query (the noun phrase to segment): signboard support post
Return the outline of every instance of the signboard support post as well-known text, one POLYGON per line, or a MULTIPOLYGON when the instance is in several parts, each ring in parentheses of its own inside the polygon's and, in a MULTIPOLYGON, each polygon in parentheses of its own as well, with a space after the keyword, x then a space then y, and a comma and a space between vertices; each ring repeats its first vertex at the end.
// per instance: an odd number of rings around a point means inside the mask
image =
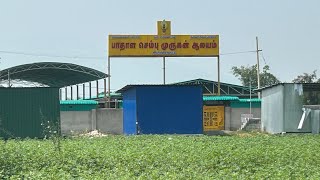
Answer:
POLYGON ((163 57, 163 84, 165 85, 166 84, 165 75, 165 57, 163 57))
POLYGON ((108 56, 108 108, 112 107, 111 106, 111 102, 110 89, 110 83, 111 85, 110 80, 110 76, 111 78, 110 71, 110 56, 108 56))
POLYGON ((220 97, 220 56, 217 56, 217 62, 218 76, 218 94, 220 97))

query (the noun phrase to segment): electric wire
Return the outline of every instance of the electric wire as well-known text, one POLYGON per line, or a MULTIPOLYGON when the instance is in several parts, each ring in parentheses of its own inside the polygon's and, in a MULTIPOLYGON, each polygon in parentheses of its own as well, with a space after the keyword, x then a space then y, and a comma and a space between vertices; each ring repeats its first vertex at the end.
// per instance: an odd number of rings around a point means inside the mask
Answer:
MULTIPOLYGON (((103 57, 87 56, 75 56, 57 55, 43 54, 31 53, 15 51, 8 51, 0 50, 0 53, 7 54, 22 55, 26 56, 41 57, 57 58, 61 58, 78 59, 92 59, 103 60, 107 59, 107 57, 103 57)), ((254 53, 257 51, 253 51, 253 50, 251 51, 244 51, 234 52, 224 53, 218 54, 222 56, 229 55, 241 54, 250 53, 254 53)), ((0 58, 1 60, 1 56, 0 58)))

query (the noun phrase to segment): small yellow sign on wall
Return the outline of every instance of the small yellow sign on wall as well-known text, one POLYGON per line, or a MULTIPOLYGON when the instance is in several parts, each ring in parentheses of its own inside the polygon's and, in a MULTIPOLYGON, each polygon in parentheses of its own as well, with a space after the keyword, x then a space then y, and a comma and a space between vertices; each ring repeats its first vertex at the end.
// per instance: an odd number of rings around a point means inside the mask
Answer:
POLYGON ((203 106, 203 127, 204 131, 217 130, 224 130, 224 106, 203 106))

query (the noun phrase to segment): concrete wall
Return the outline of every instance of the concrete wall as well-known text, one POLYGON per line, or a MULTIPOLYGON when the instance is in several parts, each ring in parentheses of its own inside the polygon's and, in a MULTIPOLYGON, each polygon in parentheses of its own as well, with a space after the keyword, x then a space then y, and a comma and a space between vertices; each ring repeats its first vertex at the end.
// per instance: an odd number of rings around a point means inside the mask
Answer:
POLYGON ((90 111, 60 111, 61 125, 61 130, 62 134, 66 135, 77 134, 86 132, 94 130, 99 130, 103 133, 122 134, 123 130, 122 131, 123 125, 123 114, 122 109, 98 109, 96 110, 94 109, 90 111))
POLYGON ((91 131, 93 130, 92 125, 92 111, 61 111, 60 113, 61 129, 61 133, 65 135, 73 134, 71 133, 74 132, 75 134, 82 133, 87 131, 91 131))
MULTIPOLYGON (((225 129, 228 130, 235 131, 240 129, 241 125, 241 114, 248 114, 250 113, 250 109, 248 108, 230 108, 230 124, 229 129, 225 129)), ((261 116, 261 108, 252 108, 251 111, 253 115, 254 118, 260 118, 261 116)), ((227 113, 225 115, 227 118, 227 113)), ((226 117, 225 120, 227 120, 226 117)), ((227 127, 226 125, 225 127, 227 127)))
POLYGON ((225 123, 224 121, 225 126, 225 130, 231 130, 231 108, 229 107, 225 107, 225 117, 224 115, 225 119, 225 123))
POLYGON ((98 131, 103 133, 118 134, 122 134, 123 132, 123 110, 121 109, 107 109, 103 108, 105 109, 98 109, 97 112, 97 129, 100 130, 98 131))

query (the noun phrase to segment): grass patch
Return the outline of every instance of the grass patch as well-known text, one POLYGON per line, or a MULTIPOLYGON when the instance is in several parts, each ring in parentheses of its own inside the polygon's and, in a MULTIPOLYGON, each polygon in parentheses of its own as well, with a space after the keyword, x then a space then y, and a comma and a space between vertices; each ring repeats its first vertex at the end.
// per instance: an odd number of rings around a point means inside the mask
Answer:
POLYGON ((303 179, 307 178, 316 179, 320 176, 320 135, 294 135, 276 136, 256 133, 243 135, 237 134, 230 136, 194 136, 160 135, 120 136, 110 136, 99 138, 83 138, 61 139, 61 151, 56 151, 50 140, 18 140, 0 141, 0 178, 25 179, 113 179, 230 179, 303 179))

